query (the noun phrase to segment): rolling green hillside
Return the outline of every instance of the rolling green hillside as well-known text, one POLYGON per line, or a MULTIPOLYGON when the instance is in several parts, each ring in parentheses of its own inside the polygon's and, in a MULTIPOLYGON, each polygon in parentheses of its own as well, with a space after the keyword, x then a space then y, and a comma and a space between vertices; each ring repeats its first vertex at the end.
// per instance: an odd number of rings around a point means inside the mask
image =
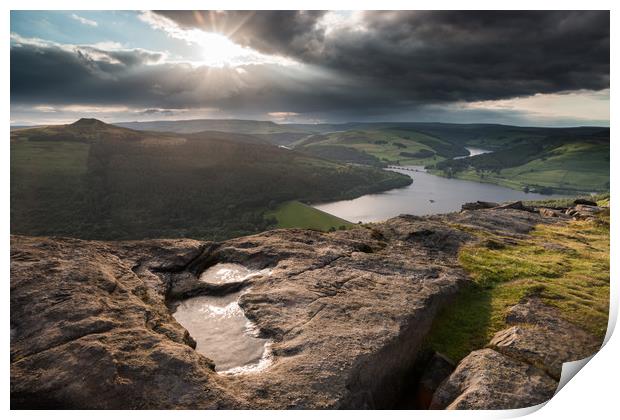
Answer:
POLYGON ((369 164, 376 166, 386 166, 391 164, 404 165, 423 165, 435 163, 449 157, 464 155, 468 153, 466 149, 420 132, 404 129, 384 129, 380 130, 358 130, 312 135, 295 144, 295 149, 328 159, 352 163, 369 164))
POLYGON ((42 235, 59 235, 98 239, 133 239, 159 237, 188 237, 206 239, 220 239, 257 232, 274 226, 275 220, 264 216, 265 211, 289 200, 320 201, 344 199, 407 185, 412 181, 406 176, 373 168, 337 163, 271 145, 254 136, 217 132, 205 132, 185 135, 129 130, 90 120, 82 120, 71 125, 13 131, 11 141, 11 232, 15 234, 42 235))
POLYGON ((610 186, 609 181, 609 161, 610 155, 609 132, 604 131, 586 135, 557 136, 540 139, 522 140, 491 153, 458 160, 445 160, 429 167, 431 171, 440 175, 483 182, 494 183, 516 189, 529 191, 571 193, 608 191, 610 186))

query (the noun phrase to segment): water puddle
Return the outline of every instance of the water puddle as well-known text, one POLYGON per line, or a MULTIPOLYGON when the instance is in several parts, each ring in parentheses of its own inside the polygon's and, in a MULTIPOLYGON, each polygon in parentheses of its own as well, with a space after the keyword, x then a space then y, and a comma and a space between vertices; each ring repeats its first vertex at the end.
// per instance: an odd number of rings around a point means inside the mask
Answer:
POLYGON ((222 374, 239 374, 259 371, 267 367, 271 363, 270 340, 257 337, 258 329, 245 315, 237 301, 242 293, 238 292, 222 296, 200 296, 187 299, 180 303, 173 314, 174 318, 187 330, 196 342, 196 350, 216 363, 216 371, 222 374))
POLYGON ((231 263, 218 263, 204 271, 200 276, 199 280, 202 282, 211 284, 220 285, 228 283, 240 282, 247 279, 258 275, 269 274, 270 270, 268 269, 264 269, 259 271, 255 270, 251 270, 239 264, 231 263))

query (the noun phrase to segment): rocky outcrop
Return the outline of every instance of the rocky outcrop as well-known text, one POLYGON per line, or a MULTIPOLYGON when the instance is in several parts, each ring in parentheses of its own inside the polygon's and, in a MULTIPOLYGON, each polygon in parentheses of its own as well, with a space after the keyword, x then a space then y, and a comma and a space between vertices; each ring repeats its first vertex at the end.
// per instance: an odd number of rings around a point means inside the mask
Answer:
MULTIPOLYGON (((406 391, 408 376, 416 364, 425 337, 437 312, 469 281, 457 262, 458 248, 474 239, 471 229, 499 233, 506 241, 526 235, 537 223, 558 223, 535 213, 508 209, 472 211, 433 217, 402 216, 369 227, 329 233, 301 230, 277 230, 218 243, 181 240, 106 242, 15 236, 11 238, 11 403, 13 408, 272 408, 392 408, 406 391), (199 276, 205 269, 219 262, 237 263, 257 270, 269 269, 267 274, 251 277, 233 286, 242 292, 238 305, 271 344, 271 365, 262 371, 238 375, 217 374, 213 361, 194 350, 195 342, 170 314, 172 301, 202 294, 227 293, 231 290, 212 290, 200 283, 199 276)), ((506 340, 500 339, 485 353, 498 354, 487 363, 497 363, 499 356, 510 359, 503 364, 518 372, 523 363, 540 373, 542 382, 530 391, 545 394, 555 363, 545 353, 517 359, 502 349, 506 340)), ((435 394, 437 405, 453 406, 450 397, 462 389, 472 371, 461 367, 463 362, 435 394)), ((436 387, 436 378, 429 378, 430 387, 436 387)))
POLYGON ((512 209, 531 212, 536 212, 536 209, 534 207, 525 205, 520 201, 515 201, 517 202, 512 202, 503 204, 496 207, 494 207, 494 209, 503 210, 508 209, 512 209))
POLYGON ((464 203, 461 207, 462 212, 463 211, 468 210, 476 210, 493 208, 499 206, 499 203, 491 202, 479 201, 474 202, 464 203))
POLYGON ((604 210, 601 207, 581 204, 578 204, 573 207, 566 210, 565 213, 570 216, 578 220, 589 220, 594 218, 596 214, 600 213, 604 210))
POLYGON ((606 210, 602 207, 598 206, 596 202, 584 199, 578 199, 574 201, 573 206, 565 207, 540 207, 536 210, 544 217, 554 217, 571 218, 575 220, 594 220, 597 214, 598 214, 606 210))
POLYGON ((602 212, 603 208, 597 206, 595 202, 584 199, 578 199, 574 201, 573 206, 567 207, 561 207, 533 206, 525 205, 520 201, 511 202, 502 204, 480 201, 466 203, 461 206, 461 211, 466 212, 474 210, 490 209, 497 210, 503 210, 508 209, 532 212, 537 212, 544 217, 571 217, 577 220, 589 220, 594 219, 595 215, 602 212))
POLYGON ((576 205, 584 205, 593 206, 597 206, 597 203, 591 200, 583 199, 577 199, 572 202, 576 205))
POLYGON ((554 209, 548 208, 541 208, 540 207, 539 212, 543 217, 562 217, 563 213, 560 211, 554 209))
POLYGON ((486 348, 472 352, 461 361, 454 372, 450 376, 435 392, 431 405, 433 409, 506 409, 530 407, 547 401, 553 396, 558 385, 563 363, 582 359, 595 353, 601 345, 600 340, 561 318, 555 309, 544 304, 538 298, 529 298, 509 310, 506 321, 509 327, 496 333, 486 348))

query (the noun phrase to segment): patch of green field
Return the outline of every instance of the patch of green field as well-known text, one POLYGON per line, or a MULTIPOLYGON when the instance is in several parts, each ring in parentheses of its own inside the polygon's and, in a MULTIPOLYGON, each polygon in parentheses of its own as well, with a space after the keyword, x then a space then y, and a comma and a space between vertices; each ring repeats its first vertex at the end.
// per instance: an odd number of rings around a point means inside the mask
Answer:
POLYGON ((565 224, 539 225, 528 238, 501 249, 490 249, 482 243, 462 248, 459 259, 474 283, 461 293, 453 304, 440 313, 434 324, 427 345, 458 361, 472 351, 484 347, 496 332, 506 327, 505 318, 507 310, 526 296, 537 295, 546 303, 557 308, 562 317, 600 337, 604 336, 608 322, 609 288, 609 211, 594 221, 575 221, 565 224))
POLYGON ((289 201, 279 206, 273 211, 269 211, 264 216, 268 218, 274 217, 277 221, 277 227, 282 228, 300 228, 326 231, 351 228, 356 225, 352 223, 297 201, 289 201))

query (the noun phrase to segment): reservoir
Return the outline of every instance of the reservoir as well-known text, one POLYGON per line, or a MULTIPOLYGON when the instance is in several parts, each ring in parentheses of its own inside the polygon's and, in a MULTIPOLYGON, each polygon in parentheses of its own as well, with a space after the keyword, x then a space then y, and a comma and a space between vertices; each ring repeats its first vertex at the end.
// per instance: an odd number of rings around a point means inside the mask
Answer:
POLYGON ((319 204, 312 206, 318 209, 349 221, 355 223, 360 221, 364 223, 382 221, 402 214, 421 215, 439 214, 460 211, 462 204, 479 200, 484 201, 497 202, 523 200, 542 200, 562 197, 562 195, 545 195, 537 193, 527 193, 496 185, 456 179, 445 178, 427 173, 423 166, 410 166, 403 169, 389 169, 413 177, 413 183, 406 187, 395 189, 380 193, 365 195, 352 200, 346 200, 319 204))
POLYGON ((462 159, 468 157, 472 157, 478 155, 489 153, 493 152, 490 150, 472 147, 467 147, 465 148, 469 151, 469 155, 461 156, 453 158, 456 159, 462 159))

